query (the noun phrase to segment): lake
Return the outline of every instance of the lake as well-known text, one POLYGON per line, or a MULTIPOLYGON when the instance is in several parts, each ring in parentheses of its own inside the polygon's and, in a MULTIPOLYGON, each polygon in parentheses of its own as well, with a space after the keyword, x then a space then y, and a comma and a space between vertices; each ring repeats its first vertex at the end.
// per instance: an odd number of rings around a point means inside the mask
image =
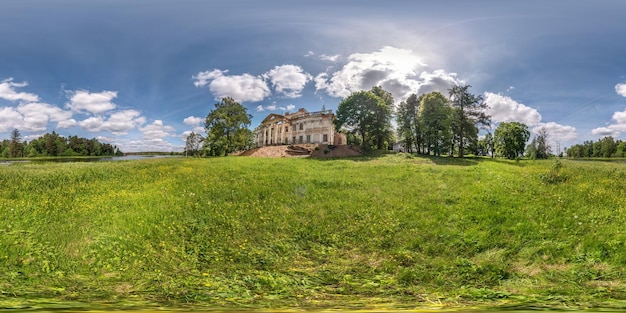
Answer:
POLYGON ((139 160, 143 159, 160 158, 179 158, 185 156, 177 155, 128 155, 124 156, 100 157, 71 157, 49 158, 36 159, 24 160, 16 160, 0 161, 0 165, 10 165, 16 163, 23 163, 27 162, 38 163, 46 163, 53 162, 51 163, 68 162, 101 162, 120 161, 139 160))

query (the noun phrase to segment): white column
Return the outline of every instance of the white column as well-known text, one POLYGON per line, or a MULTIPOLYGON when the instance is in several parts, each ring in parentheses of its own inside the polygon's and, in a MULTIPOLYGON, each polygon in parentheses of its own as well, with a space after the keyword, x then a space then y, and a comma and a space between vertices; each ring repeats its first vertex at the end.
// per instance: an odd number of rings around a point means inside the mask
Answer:
POLYGON ((266 142, 266 137, 267 127, 266 125, 263 129, 263 142, 262 146, 265 146, 266 142))
POLYGON ((281 124, 281 142, 279 143, 284 144, 285 142, 284 143, 285 134, 285 125, 284 120, 281 124))

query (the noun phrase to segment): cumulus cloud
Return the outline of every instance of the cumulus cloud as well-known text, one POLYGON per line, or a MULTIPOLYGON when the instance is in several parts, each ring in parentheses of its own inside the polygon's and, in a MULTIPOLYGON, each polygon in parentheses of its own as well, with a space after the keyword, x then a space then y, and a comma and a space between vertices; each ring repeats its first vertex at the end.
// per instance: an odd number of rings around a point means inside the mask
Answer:
POLYGON ((591 132, 593 135, 602 137, 611 136, 615 137, 619 136, 620 132, 614 129, 607 127, 600 127, 592 130, 591 132))
POLYGON ((0 109, 0 132, 7 132, 15 128, 21 128, 21 123, 23 116, 12 107, 4 107, 0 109))
POLYGON ((491 115, 492 121, 497 123, 504 122, 520 122, 530 126, 534 126, 540 123, 542 118, 538 111, 535 109, 518 102, 507 96, 486 92, 484 98, 489 107, 488 114, 491 115))
POLYGON ((146 122, 145 117, 141 116, 141 112, 134 110, 125 110, 113 113, 106 119, 101 116, 93 116, 79 122, 78 123, 79 126, 84 129, 91 132, 96 132, 107 131, 117 135, 125 135, 129 131, 142 125, 146 122))
POLYGON ((605 127, 594 128, 591 132, 593 135, 602 136, 614 136, 616 137, 620 135, 620 133, 626 131, 626 110, 623 111, 615 112, 612 116, 613 123, 605 127))
POLYGON ((356 91, 367 90, 379 85, 391 93, 396 101, 402 101, 411 93, 421 94, 426 92, 437 91, 445 93, 452 86, 461 82, 454 73, 448 73, 443 70, 427 71, 426 64, 422 62, 421 58, 410 50, 396 48, 388 46, 371 53, 356 53, 347 57, 348 61, 339 71, 319 73, 314 79, 317 91, 324 91, 334 97, 345 97, 356 91))
POLYGON ((65 111, 56 106, 45 103, 36 103, 31 103, 21 104, 17 107, 17 111, 22 114, 23 118, 22 130, 30 132, 37 131, 42 131, 46 129, 49 121, 57 122, 57 128, 66 128, 71 126, 73 120, 71 118, 73 114, 69 111, 65 111))
POLYGON ((288 98, 296 98, 301 96, 301 92, 308 81, 312 80, 312 76, 304 71, 300 66, 292 65, 287 65, 275 66, 274 68, 262 75, 262 77, 269 81, 277 93, 288 98))
POLYGON ((340 57, 340 55, 329 55, 323 54, 319 56, 320 59, 325 61, 336 62, 340 57))
POLYGON ((205 121, 205 119, 200 117, 190 116, 183 120, 183 123, 187 125, 192 126, 198 125, 204 121, 205 121))
POLYGON ((94 114, 99 115, 116 108, 115 104, 110 101, 117 97, 117 91, 103 91, 95 94, 85 90, 69 91, 70 101, 65 106, 75 112, 88 112, 94 114))
POLYGON ((485 100, 489 107, 486 112, 491 115, 492 121, 496 123, 507 122, 519 122, 528 125, 533 133, 537 134, 542 127, 547 130, 550 139, 556 142, 561 140, 566 141, 573 140, 577 138, 576 128, 567 125, 563 125, 553 122, 542 122, 542 115, 535 109, 518 102, 507 96, 486 92, 484 96, 485 100))
POLYGON ((147 125, 139 129, 142 133, 144 138, 150 140, 160 139, 166 137, 175 137, 175 132, 176 130, 172 127, 164 124, 162 120, 156 120, 152 123, 147 125))
POLYGON ((286 112, 294 110, 296 108, 295 105, 291 104, 286 106, 279 106, 274 103, 272 104, 267 106, 259 105, 255 108, 257 112, 262 112, 267 110, 270 111, 282 111, 286 112))
POLYGON ((532 131, 534 134, 538 134, 541 129, 544 128, 546 129, 549 135, 549 139, 569 141, 570 140, 575 140, 577 137, 576 128, 571 126, 563 125, 553 122, 549 122, 547 123, 541 123, 533 128, 532 131))
POLYGON ((55 106, 45 103, 32 102, 30 103, 21 103, 16 107, 5 107, 0 109, 0 132, 5 132, 15 128, 27 132, 39 132, 47 129, 49 122, 57 122, 57 128, 66 128, 73 123, 75 124, 75 120, 71 119, 72 112, 63 110, 55 106))
POLYGON ((15 88, 20 88, 28 86, 27 82, 18 83, 14 83, 13 78, 9 78, 0 82, 0 98, 11 101, 35 102, 39 101, 39 97, 35 94, 22 92, 16 92, 15 88))
POLYGON ((193 77, 195 86, 198 87, 208 86, 215 99, 219 100, 224 97, 231 97, 237 101, 242 102, 248 101, 253 102, 261 101, 270 95, 270 90, 266 83, 262 78, 248 74, 236 75, 227 75, 228 70, 223 70, 215 69, 211 71, 200 72, 193 77))
POLYGON ((615 89, 616 93, 621 96, 626 97, 626 84, 622 83, 618 83, 620 84, 616 84, 615 89))

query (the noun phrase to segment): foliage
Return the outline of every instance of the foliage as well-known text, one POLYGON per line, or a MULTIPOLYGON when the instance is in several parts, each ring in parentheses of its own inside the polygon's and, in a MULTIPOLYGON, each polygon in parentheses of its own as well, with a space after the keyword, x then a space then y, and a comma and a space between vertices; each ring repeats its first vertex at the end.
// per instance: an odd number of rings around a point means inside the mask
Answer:
POLYGON ((204 139, 201 135, 194 133, 196 132, 192 132, 187 136, 186 140, 185 149, 185 155, 188 156, 196 156, 198 155, 200 151, 200 147, 204 139))
POLYGON ((546 172, 540 175, 541 180, 545 183, 548 184, 555 184, 564 182, 567 180, 567 176, 561 173, 562 165, 561 161, 559 159, 555 159, 554 163, 550 169, 546 172))
POLYGON ((584 141, 583 144, 577 144, 566 149, 567 156, 573 158, 595 158, 624 157, 626 152, 625 145, 622 140, 616 140, 611 136, 607 136, 595 142, 591 141, 584 141))
POLYGON ((422 126, 423 138, 426 148, 426 153, 429 154, 432 152, 435 156, 439 156, 450 145, 451 135, 451 109, 447 98, 437 91, 424 95, 421 101, 419 111, 419 122, 422 126))
POLYGON ((501 122, 494 132, 494 145, 496 153, 509 159, 515 159, 523 155, 525 146, 530 136, 528 128, 525 124, 517 122, 501 122))
POLYGON ((380 149, 385 148, 385 139, 390 137, 391 133, 391 108, 389 101, 393 104, 393 99, 390 94, 379 87, 374 87, 372 91, 363 91, 355 92, 341 101, 336 112, 334 123, 336 130, 339 131, 344 127, 350 135, 350 133, 357 134, 360 138, 361 145, 366 149, 373 147, 380 149))
POLYGON ((0 167, 0 272, 1 308, 39 309, 82 308, 122 309, 151 307, 220 308, 308 308, 427 307, 435 303, 443 307, 513 306, 568 308, 622 306, 626 295, 625 215, 621 210, 626 182, 626 168, 618 163, 563 161, 559 173, 568 177, 564 183, 547 184, 539 177, 557 163, 543 160, 514 162, 487 158, 454 158, 383 154, 377 157, 337 160, 238 158, 197 159, 159 159, 110 163, 18 164, 0 167))
POLYGON ((421 153, 420 149, 422 145, 422 129, 418 115, 421 101, 424 95, 418 96, 415 94, 411 94, 406 101, 402 101, 398 106, 396 112, 397 131, 399 139, 403 141, 408 153, 412 153, 414 147, 417 153, 421 153))
POLYGON ((6 158, 13 157, 30 157, 73 156, 105 156, 120 155, 124 154, 116 146, 106 143, 101 143, 96 138, 88 139, 75 136, 64 137, 54 132, 45 134, 42 136, 29 142, 20 142, 21 136, 16 128, 12 133, 12 139, 0 142, 0 148, 1 156, 6 158))
MULTIPOLYGON (((474 142, 478 142, 478 132, 477 125, 490 126, 490 116, 485 113, 488 106, 483 100, 482 96, 477 96, 472 94, 468 91, 471 85, 456 85, 449 89, 450 104, 453 109, 451 117, 452 131, 453 139, 452 144, 457 144, 459 157, 464 157, 464 150, 466 147, 466 140, 474 142)), ((452 146, 451 150, 453 153, 454 149, 452 146)))
POLYGON ((215 103, 215 109, 210 112, 206 117, 205 126, 207 133, 204 143, 204 149, 209 156, 226 156, 233 152, 250 148, 253 143, 253 132, 247 128, 250 124, 251 115, 247 114, 247 109, 230 97, 223 97, 220 103, 215 103))
POLYGON ((550 155, 551 147, 548 143, 548 133, 546 128, 542 127, 537 134, 527 146, 526 149, 526 155, 531 159, 547 159, 550 155))

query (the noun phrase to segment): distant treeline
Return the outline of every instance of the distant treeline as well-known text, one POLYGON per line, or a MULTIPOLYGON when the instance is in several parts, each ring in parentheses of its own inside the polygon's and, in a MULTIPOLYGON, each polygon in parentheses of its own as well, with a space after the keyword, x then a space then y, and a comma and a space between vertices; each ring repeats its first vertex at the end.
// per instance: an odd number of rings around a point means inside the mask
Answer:
POLYGON ((96 138, 88 139, 75 136, 71 136, 67 138, 54 132, 46 134, 29 142, 21 140, 21 136, 18 130, 16 129, 12 131, 10 139, 6 139, 0 142, 0 157, 5 158, 38 157, 61 156, 105 156, 124 155, 116 146, 106 143, 101 143, 96 138))
POLYGON ((604 158, 617 157, 621 158, 626 156, 626 143, 621 140, 615 140, 610 135, 595 142, 593 141, 584 141, 583 144, 576 144, 566 149, 567 156, 574 158, 583 158, 600 157, 604 158))

